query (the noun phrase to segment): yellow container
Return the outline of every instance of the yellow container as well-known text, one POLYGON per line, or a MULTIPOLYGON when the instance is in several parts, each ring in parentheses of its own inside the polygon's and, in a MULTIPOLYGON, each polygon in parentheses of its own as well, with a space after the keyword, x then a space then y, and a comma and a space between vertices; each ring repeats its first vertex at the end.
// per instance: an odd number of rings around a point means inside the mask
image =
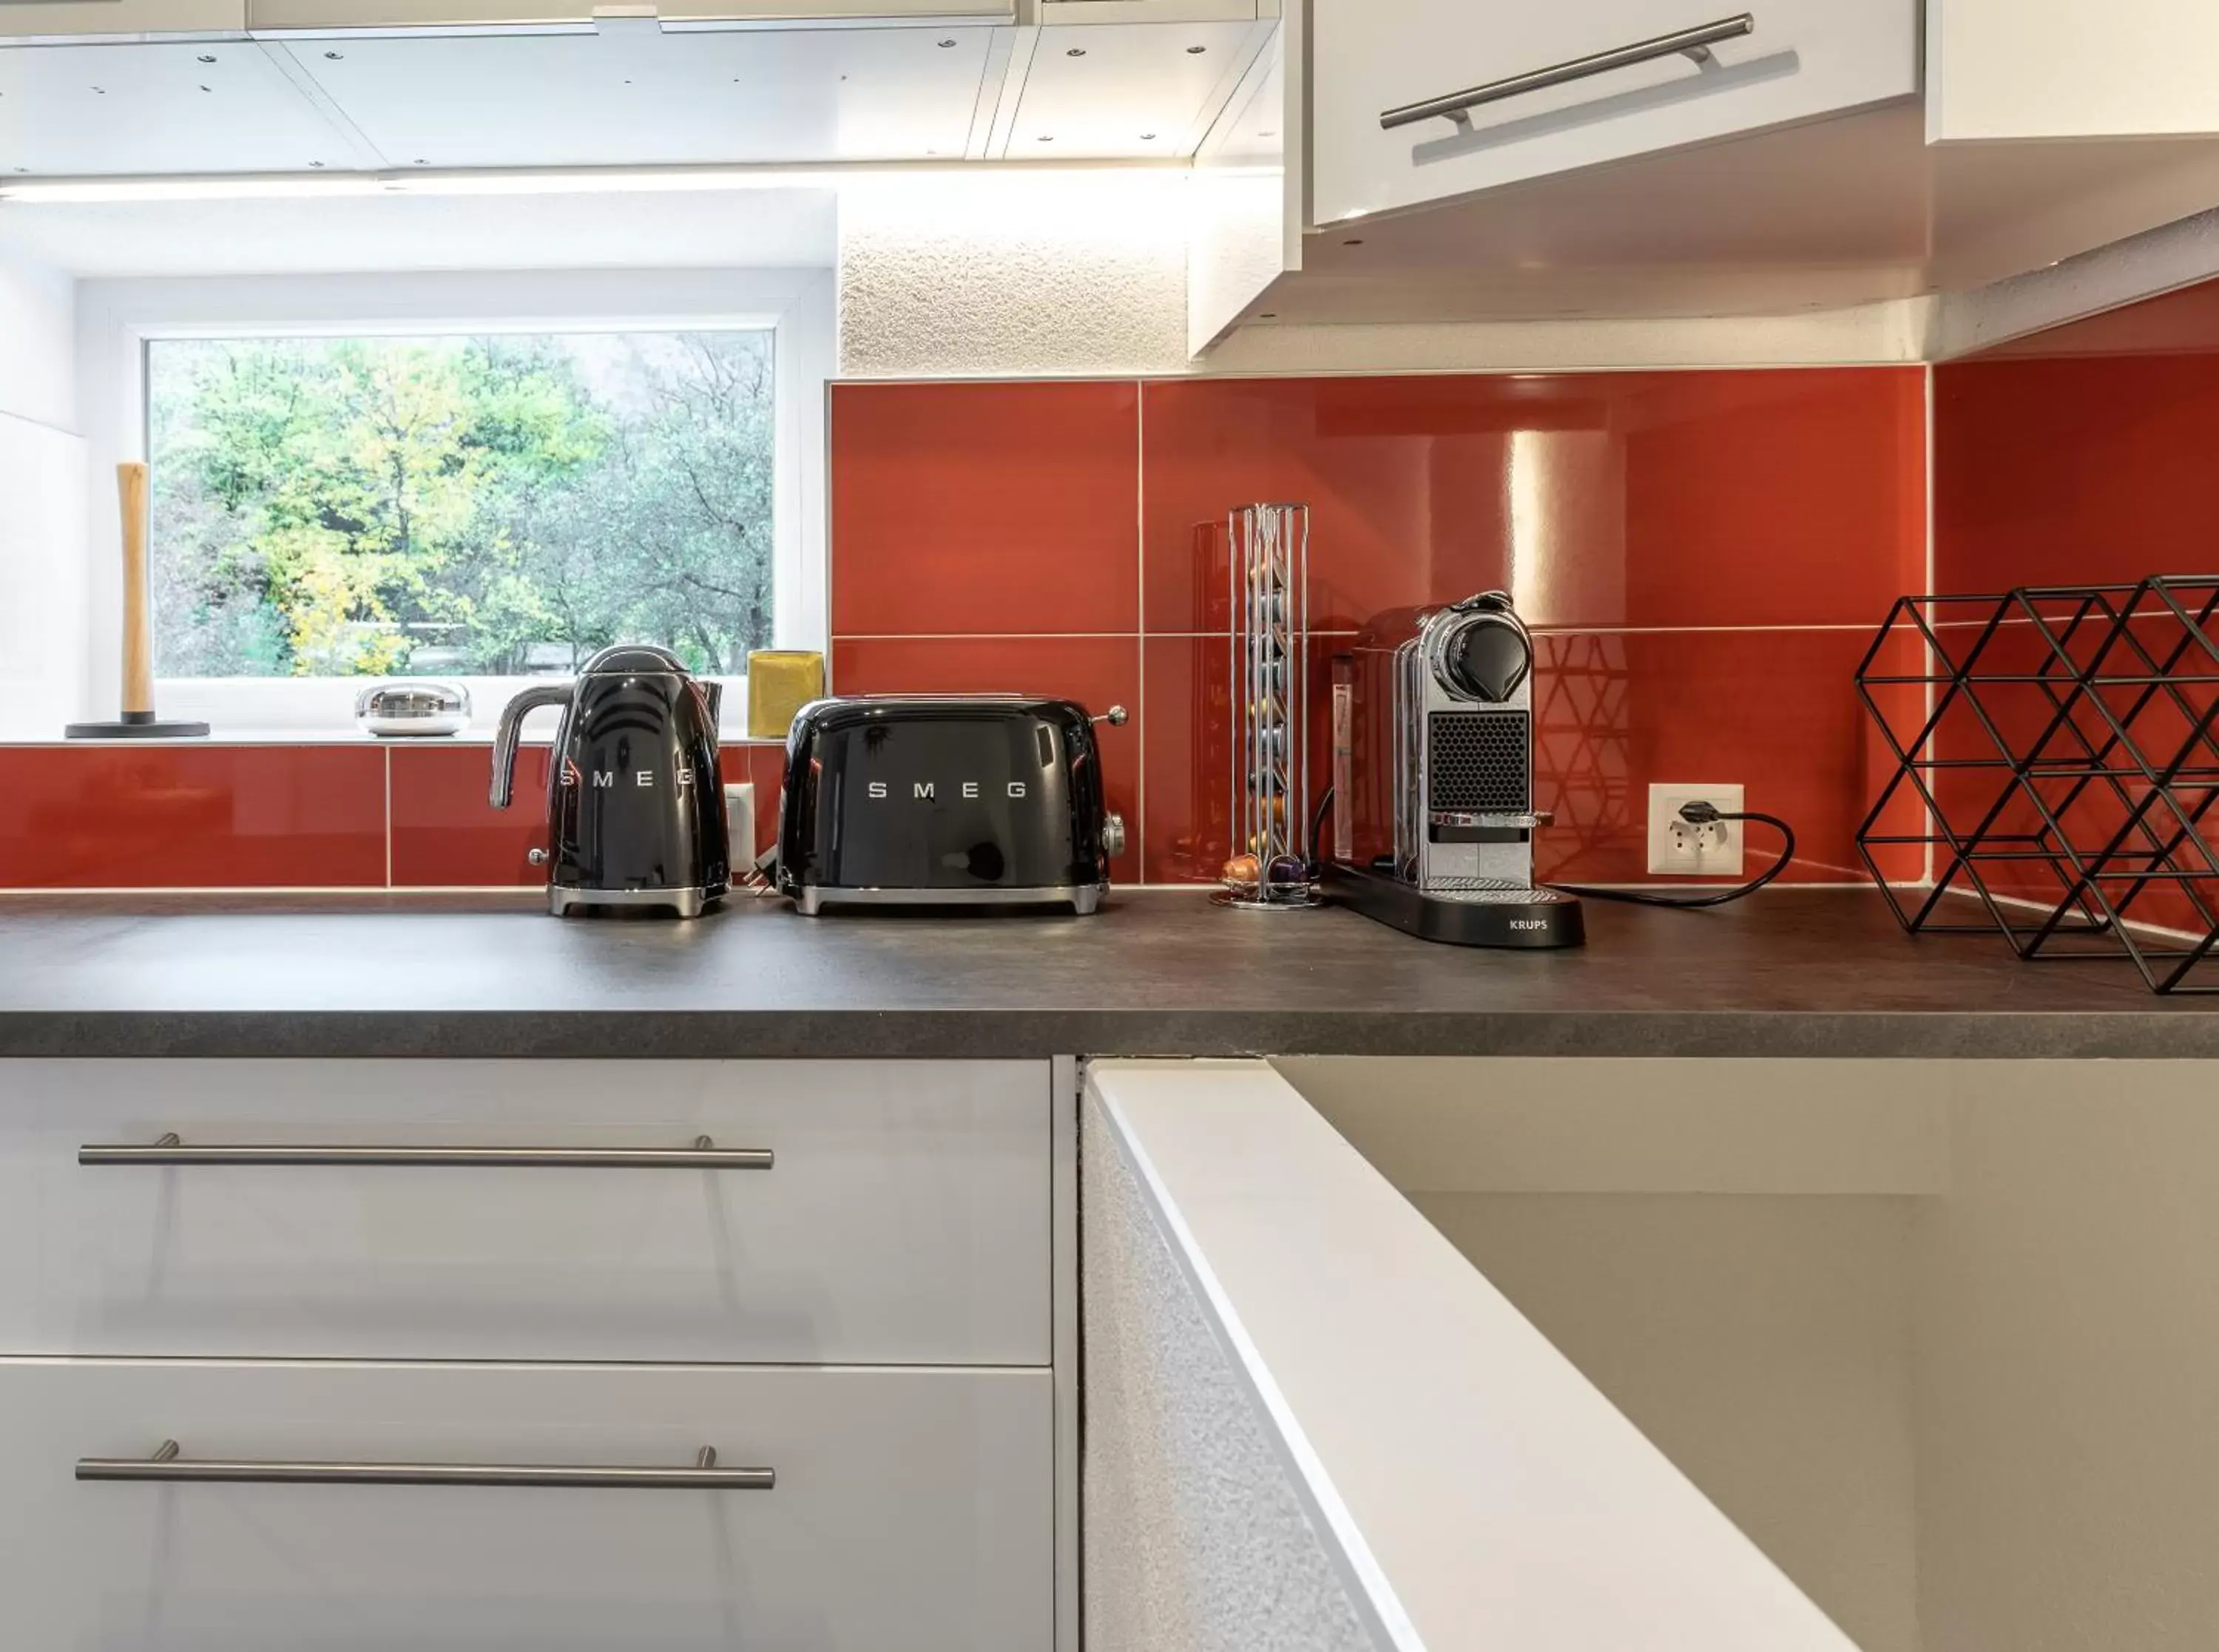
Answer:
POLYGON ((824 657, 821 653, 808 651, 756 651, 748 656, 749 738, 785 740, 795 716, 804 705, 824 696, 825 686, 824 657))

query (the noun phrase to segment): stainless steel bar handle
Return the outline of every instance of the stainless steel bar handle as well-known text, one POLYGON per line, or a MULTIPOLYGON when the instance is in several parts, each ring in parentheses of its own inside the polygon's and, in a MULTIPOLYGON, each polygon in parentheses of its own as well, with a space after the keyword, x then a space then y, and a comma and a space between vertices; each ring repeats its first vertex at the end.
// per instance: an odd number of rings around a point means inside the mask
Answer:
POLYGON ((78 1481, 319 1485, 344 1485, 658 1489, 774 1490, 776 1473, 770 1468, 718 1468, 714 1447, 702 1447, 693 1465, 679 1467, 226 1460, 183 1458, 176 1440, 167 1440, 148 1458, 80 1458, 74 1475, 78 1481))
POLYGON ((80 1165, 516 1168, 769 1171, 775 1158, 771 1149, 719 1149, 705 1135, 686 1149, 597 1149, 536 1147, 311 1146, 246 1144, 185 1145, 171 1133, 150 1145, 84 1145, 78 1154, 80 1165))
POLYGON ((1754 15, 1746 13, 1449 94, 1383 111, 1380 118, 1382 128, 1389 130, 1443 116, 1466 126, 1465 115, 1472 109, 1676 54, 1685 54, 1707 66, 1711 46, 1754 33, 1754 15))

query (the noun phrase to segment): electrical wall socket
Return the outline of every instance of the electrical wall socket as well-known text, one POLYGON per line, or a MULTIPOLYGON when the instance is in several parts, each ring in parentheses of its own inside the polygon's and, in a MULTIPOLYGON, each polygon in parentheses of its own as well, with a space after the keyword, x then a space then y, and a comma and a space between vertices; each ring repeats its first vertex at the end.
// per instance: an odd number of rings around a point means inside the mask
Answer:
POLYGON ((1652 783, 1648 789, 1647 829, 1648 870, 1652 874, 1702 877, 1716 880, 1741 879, 1744 866, 1744 823, 1728 820, 1699 826, 1681 819, 1677 811, 1686 804, 1706 801, 1722 812, 1739 813, 1744 808, 1744 788, 1738 785, 1700 785, 1684 783, 1652 783))

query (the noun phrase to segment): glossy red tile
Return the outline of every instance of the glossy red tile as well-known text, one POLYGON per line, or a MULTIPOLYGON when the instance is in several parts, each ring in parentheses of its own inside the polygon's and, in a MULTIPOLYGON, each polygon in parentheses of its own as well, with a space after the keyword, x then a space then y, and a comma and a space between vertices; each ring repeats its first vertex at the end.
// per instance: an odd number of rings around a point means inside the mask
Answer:
POLYGON ((1228 509, 1260 499, 1309 503, 1314 627, 1352 626, 1383 610, 1508 587, 1532 623, 1562 626, 1877 624, 1891 598, 1923 582, 1924 556, 1924 377, 1918 370, 1853 369, 1586 375, 1519 375, 1150 382, 1143 388, 1144 618, 1149 631, 1215 630, 1226 624, 1222 525, 1228 509))
MULTIPOLYGON (((1867 875, 1855 850, 1855 830, 1893 767, 1853 688, 1854 672, 1870 640, 1858 631, 1769 631, 1554 634, 1545 637, 1536 674, 1536 792, 1538 806, 1556 811, 1557 823, 1539 835, 1536 861, 1543 876, 1559 880, 1621 882, 1646 879, 1645 820, 1647 786, 1652 782, 1739 782, 1750 808, 1782 817, 1796 829, 1799 849, 1788 881, 1860 881, 1867 875)), ((1748 829, 1746 869, 1752 874, 1766 864, 1777 839, 1762 826, 1748 829)), ((1920 859, 1915 851, 1894 851, 1886 857, 1891 875, 1913 876, 1920 859)))
POLYGON ((382 886, 386 879, 385 754, 372 747, 83 746, 0 748, 0 885, 13 887, 303 887, 382 886))
POLYGON ((1138 386, 1128 381, 1100 382, 853 384, 834 386, 830 404, 831 629, 835 636, 1128 632, 1138 629, 1138 386))
MULTIPOLYGON (((2209 525, 2219 511, 2219 481, 2210 458, 2219 430, 2219 282, 2212 282, 2046 332, 1935 370, 1935 585, 1944 591, 2001 591, 2022 585, 2131 584, 2152 574, 2209 570, 2209 525)), ((2132 776, 2040 783, 2041 804, 1997 771, 1967 767, 1945 771, 1937 779, 1945 816, 1962 832, 1989 821, 1992 847, 2009 855, 2067 839, 2088 859, 2116 844, 2116 871, 2135 867, 2136 853, 2164 848, 2185 823, 2132 776)), ((1986 722, 1957 706, 1944 719, 1938 742, 1942 756, 1956 761, 1992 756, 1999 742, 2023 751, 2038 744, 2062 761, 2106 749, 2112 729, 2092 703, 2078 702, 2060 724, 2054 699, 2029 684, 1986 684, 1980 695, 1986 722)), ((2104 699, 2160 765, 2188 742, 2191 724, 2172 698, 2112 689, 2104 699)), ((2048 906, 2070 891, 2073 877, 2032 856, 1984 860, 1978 869, 1994 893, 2048 906)), ((2126 908, 2132 917, 2201 932, 2203 919, 2177 884, 2147 884, 2126 908)), ((2024 671, 2045 657, 2032 626, 2005 627, 1989 645, 1986 662, 2024 671)), ((2203 669, 2182 661, 2176 690, 2191 711, 2209 704, 2203 669)), ((2135 629, 2155 658, 2165 658, 2174 633, 2163 623, 2135 629)), ((2124 901, 2133 885, 2107 878, 2106 892, 2124 901)), ((2193 867, 2206 864, 2191 842, 2180 851, 2193 867)))
MULTIPOLYGON (((1146 761, 1147 882, 1154 883, 1215 882, 1231 850, 1233 795, 1232 645, 1225 637, 1184 636, 1146 638, 1144 661, 1149 719, 1146 761)), ((1309 766, 1307 809, 1312 819, 1332 783, 1331 689, 1333 655, 1347 649, 1353 638, 1345 633, 1310 637, 1307 741, 1309 766)))
POLYGON ((1146 750, 1145 880, 1150 883, 1214 882, 1229 853, 1231 779, 1230 642, 1221 636, 1147 638, 1143 658, 1149 719, 1146 750))
POLYGON ((1128 848, 1113 864, 1114 876, 1132 882, 1140 873, 1144 824, 1137 804, 1144 730, 1141 696, 1141 645, 1138 637, 976 637, 835 640, 831 664, 833 686, 838 693, 1019 692, 1057 696, 1076 700, 1099 716, 1116 705, 1127 707, 1129 721, 1122 727, 1099 725, 1108 806, 1128 823, 1128 848))
MULTIPOLYGON (((2031 357, 2104 357, 2210 351, 2219 348, 2219 281, 2207 281, 2010 340, 1961 359, 1964 363, 2031 357)), ((1955 363, 1942 370, 1955 371, 1955 363)))
POLYGON ((2219 468, 2211 456, 2219 440, 2219 353, 2182 353, 2085 358, 1999 360, 1945 364, 1935 370, 1935 584, 1944 592, 2005 591, 2017 586, 2136 581, 2154 574, 2208 572, 2213 562, 2210 525, 2219 518, 2219 468))
MULTIPOLYGON (((1556 810, 1558 823, 1540 834, 1536 862, 1545 877, 1610 883, 1645 880, 1645 790, 1650 780, 1740 782, 1752 807, 1787 817, 1799 836, 1793 881, 1855 881, 1866 876, 1855 848, 1855 828, 1893 767, 1853 692, 1853 673, 1868 640, 1852 631, 1742 631, 1717 633, 1560 633, 1544 635, 1536 676, 1537 788, 1540 806, 1556 810)), ((1147 876, 1150 882, 1213 881, 1228 850, 1230 727, 1226 638, 1147 639, 1147 876)), ((1348 639, 1314 638, 1311 741, 1321 786, 1329 781, 1331 657, 1348 639)), ((1893 876, 1915 876, 1921 851, 1888 849, 1883 860, 1893 876)), ((1765 864, 1763 829, 1751 828, 1750 872, 1765 864)), ((1899 805, 1890 823, 1924 817, 1914 806, 1899 805)))
POLYGON ((491 752, 485 745, 395 745, 391 748, 392 882, 397 887, 463 887, 545 884, 546 870, 529 863, 530 851, 545 847, 550 748, 526 744, 517 754, 511 806, 495 810, 488 799, 491 752))

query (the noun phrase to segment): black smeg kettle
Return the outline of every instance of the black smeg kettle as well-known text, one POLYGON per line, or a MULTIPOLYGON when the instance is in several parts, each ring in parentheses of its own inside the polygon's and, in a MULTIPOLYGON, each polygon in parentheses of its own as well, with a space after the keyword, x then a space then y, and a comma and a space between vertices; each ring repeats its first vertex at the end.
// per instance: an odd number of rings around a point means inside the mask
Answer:
POLYGON ((620 645, 599 651, 572 681, 532 686, 510 700, 501 713, 492 755, 491 804, 504 810, 510 804, 516 752, 525 715, 542 706, 563 707, 548 783, 549 848, 532 855, 550 867, 550 909, 556 916, 583 907, 668 908, 689 919, 728 892, 730 855, 717 752, 721 685, 694 680, 669 651, 649 645, 620 645))

